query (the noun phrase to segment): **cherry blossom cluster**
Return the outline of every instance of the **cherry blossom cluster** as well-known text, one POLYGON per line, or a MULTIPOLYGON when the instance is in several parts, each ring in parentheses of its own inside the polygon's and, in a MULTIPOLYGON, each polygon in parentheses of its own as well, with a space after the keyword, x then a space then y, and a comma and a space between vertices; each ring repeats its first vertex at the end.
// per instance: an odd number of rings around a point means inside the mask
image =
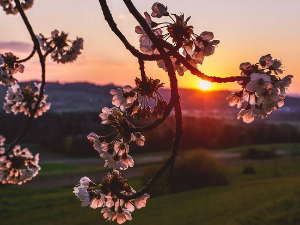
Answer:
POLYGON ((284 105, 284 99, 286 95, 286 91, 291 83, 293 76, 289 74, 281 79, 278 75, 283 73, 283 70, 281 68, 282 64, 281 60, 273 59, 271 55, 267 53, 267 55, 261 57, 258 63, 253 64, 246 62, 240 64, 241 76, 245 78, 244 80, 238 83, 242 86, 242 90, 239 92, 232 92, 227 98, 230 106, 238 105, 237 106, 239 109, 245 101, 247 106, 238 113, 237 118, 243 118, 243 121, 247 123, 251 123, 255 117, 260 117, 263 119, 267 117, 271 112, 276 110, 284 105))
POLYGON ((126 201, 121 198, 119 198, 120 194, 127 196, 136 193, 133 189, 121 175, 119 171, 124 170, 134 166, 134 160, 129 154, 129 143, 134 142, 139 146, 144 146, 145 138, 141 133, 135 131, 135 126, 126 119, 124 113, 135 118, 145 109, 150 109, 149 116, 153 115, 157 116, 163 113, 166 103, 158 92, 158 89, 164 85, 157 79, 153 79, 142 75, 142 79, 136 78, 136 88, 127 85, 122 88, 113 89, 109 92, 113 95, 112 104, 117 107, 110 108, 104 107, 99 115, 102 120, 102 124, 112 125, 116 131, 106 136, 99 136, 92 132, 87 137, 93 144, 94 148, 105 161, 104 167, 113 168, 113 172, 105 177, 99 186, 86 177, 81 178, 80 184, 74 187, 74 194, 82 201, 82 206, 86 206, 90 205, 91 208, 103 207, 101 211, 104 218, 108 221, 116 220, 119 224, 123 223, 127 220, 131 220, 131 213, 135 208, 139 209, 146 205, 146 200, 151 196, 144 194, 138 198, 126 201), (153 98, 156 104, 152 113, 148 101, 153 98))
POLYGON ((119 198, 119 194, 126 195, 131 195, 135 193, 135 190, 128 184, 127 180, 123 178, 118 170, 114 170, 111 174, 109 173, 104 177, 99 185, 96 184, 87 177, 82 177, 78 185, 74 187, 74 191, 73 192, 82 203, 82 207, 89 206, 94 209, 98 208, 102 208, 101 212, 104 218, 108 221, 112 221, 116 220, 117 224, 121 224, 128 220, 132 220, 131 214, 135 209, 139 209, 145 207, 147 199, 150 197, 147 193, 138 198, 125 201, 119 198))
MULTIPOLYGON (((215 48, 220 42, 219 40, 214 40, 214 34, 209 31, 204 31, 199 35, 195 34, 193 30, 193 26, 187 24, 191 17, 185 19, 184 14, 176 15, 178 14, 170 14, 167 9, 167 7, 160 3, 157 2, 153 4, 151 16, 147 12, 144 13, 145 19, 155 35, 165 41, 171 39, 170 41, 186 59, 191 65, 197 68, 197 64, 202 64, 205 56, 209 56, 214 54, 215 48), (167 17, 171 18, 171 22, 165 22, 159 23, 152 21, 151 17, 158 18, 167 17), (165 32, 163 35, 163 28, 165 32)), ((144 53, 152 55, 153 54, 158 54, 158 51, 144 30, 141 26, 136 26, 135 32, 140 35, 139 39, 140 45, 140 50, 144 53)), ((182 76, 187 69, 187 68, 180 63, 174 56, 170 56, 175 70, 178 74, 182 76)), ((158 67, 164 69, 166 72, 167 70, 163 60, 158 60, 157 63, 158 67)))
POLYGON ((156 79, 148 78, 146 75, 144 79, 136 78, 135 81, 137 87, 133 88, 129 85, 127 85, 122 88, 112 89, 110 92, 113 96, 112 104, 117 107, 120 107, 121 111, 125 113, 129 116, 133 116, 133 118, 137 119, 153 117, 160 118, 162 117, 164 112, 167 105, 166 101, 163 98, 158 91, 159 88, 163 87, 164 83, 160 83, 160 79, 156 79), (154 106, 152 111, 150 104, 150 100, 154 100, 154 106))
POLYGON ((21 60, 11 52, 0 54, 0 82, 4 85, 9 85, 5 98, 6 102, 3 103, 3 107, 6 113, 12 113, 16 114, 21 113, 28 115, 29 119, 21 134, 16 139, 13 144, 6 150, 2 147, 5 138, 0 135, 0 178, 2 183, 21 184, 31 179, 37 174, 40 169, 38 165, 38 153, 35 157, 26 149, 21 150, 19 145, 15 145, 29 129, 32 119, 40 116, 49 109, 51 104, 47 102, 47 95, 44 94, 45 78, 45 61, 47 56, 51 53, 51 57, 55 62, 62 63, 73 62, 81 52, 83 48, 83 39, 77 37, 76 40, 69 40, 67 33, 63 32, 59 33, 56 29, 51 33, 51 37, 47 38, 42 35, 35 35, 29 22, 25 14, 21 12, 32 7, 34 0, 0 0, 0 4, 6 13, 15 15, 19 12, 25 24, 34 43, 34 48, 28 57, 21 60), (29 83, 26 87, 20 87, 17 80, 13 77, 17 73, 23 73, 25 68, 22 63, 31 59, 37 52, 42 70, 42 83, 34 83, 33 89, 29 83), (41 46, 35 45, 38 40, 41 46), (10 151, 14 151, 12 155, 8 155, 10 151), (41 49, 45 51, 45 55, 41 51, 41 49))
MULTIPOLYGON (((7 93, 5 97, 6 102, 3 105, 4 110, 5 108, 6 113, 12 113, 16 114, 19 113, 23 113, 26 115, 30 116, 32 112, 36 105, 40 92, 41 83, 38 84, 34 82, 34 89, 31 89, 30 84, 23 88, 22 88, 17 84, 11 85, 13 86, 8 87, 7 93)), ((40 102, 35 115, 34 116, 35 118, 42 115, 42 114, 50 109, 50 107, 51 103, 46 102, 46 100, 48 96, 47 95, 43 95, 42 99, 40 102)))
POLYGON ((4 145, 5 139, 1 134, 0 137, 0 180, 2 184, 16 184, 20 185, 31 179, 37 175, 40 169, 39 162, 39 153, 33 156, 31 152, 25 147, 22 151, 20 146, 18 145, 15 146, 11 155, 5 154, 5 148, 1 147, 4 145))
POLYGON ((18 81, 12 76, 18 72, 23 73, 25 68, 23 64, 17 62, 17 61, 19 58, 14 55, 14 54, 10 52, 8 53, 0 54, 0 81, 3 85, 7 85, 11 84, 12 85, 16 83, 18 81))
POLYGON ((40 34, 41 35, 37 35, 37 37, 43 50, 47 52, 47 53, 51 53, 51 57, 54 62, 61 63, 65 63, 72 62, 76 60, 78 55, 81 54, 81 49, 83 49, 83 39, 77 37, 76 40, 69 40, 68 38, 68 34, 62 31, 59 35, 59 30, 55 30, 51 32, 51 37, 49 38, 44 37, 44 35, 40 34))
MULTIPOLYGON (((199 71, 194 71, 198 64, 202 64, 205 57, 212 55, 220 41, 214 39, 214 34, 208 30, 198 34, 194 33, 194 28, 189 23, 191 17, 185 18, 184 14, 170 14, 166 6, 157 2, 153 4, 151 15, 145 11, 145 21, 140 21, 140 15, 130 1, 124 1, 130 11, 142 25, 135 27, 135 31, 139 36, 140 52, 136 55, 136 49, 128 43, 114 22, 105 0, 99 0, 106 19, 113 30, 125 45, 139 61, 141 77, 135 79, 136 88, 126 85, 125 87, 111 90, 113 108, 104 107, 99 115, 103 123, 115 128, 113 132, 105 136, 100 136, 92 132, 87 137, 92 143, 94 148, 105 162, 104 166, 112 168, 112 172, 102 179, 101 184, 96 184, 87 177, 82 177, 72 191, 80 201, 83 207, 88 206, 94 209, 100 208, 104 218, 108 221, 115 221, 119 224, 132 219, 131 214, 135 209, 139 209, 146 206, 146 201, 150 196, 144 192, 170 167, 170 176, 174 165, 182 132, 182 115, 175 71, 182 76, 187 69, 183 63, 195 74, 202 78, 209 77, 199 71), (136 192, 122 176, 120 172, 134 166, 134 160, 129 154, 129 149, 131 142, 135 142, 137 146, 144 146, 145 138, 138 130, 151 130, 163 121, 174 107, 176 123, 171 155, 163 166, 141 192, 136 192), (150 60, 156 60, 158 67, 167 71, 170 79, 171 99, 168 106, 158 91, 164 84, 158 79, 148 78, 145 73, 144 62, 150 60), (135 119, 154 117, 163 119, 156 121, 152 124, 141 129, 135 127, 126 116, 131 116, 135 119), (170 22, 158 22, 151 20, 153 19, 168 18, 170 22), (164 65, 169 61, 169 56, 173 67, 164 65), (149 29, 154 35, 148 34, 149 29), (142 26, 146 20, 147 26, 142 26), (187 63, 195 68, 189 67, 187 63)), ((67 33, 56 30, 52 31, 50 37, 46 37, 42 34, 35 35, 26 15, 22 11, 29 8, 33 5, 33 0, 0 0, 1 5, 7 14, 15 14, 19 12, 29 32, 34 44, 34 48, 32 52, 26 59, 20 60, 11 53, 0 54, 0 82, 5 85, 9 85, 3 107, 7 112, 16 114, 21 112, 30 117, 26 126, 20 135, 6 151, 4 147, 5 138, 0 135, 0 181, 4 184, 22 184, 36 176, 39 170, 39 154, 32 155, 27 148, 22 150, 20 146, 15 145, 28 130, 33 117, 39 116, 50 108, 50 103, 46 103, 47 95, 43 94, 45 82, 45 59, 49 54, 54 62, 63 64, 75 61, 83 48, 83 39, 70 40, 67 33), (18 72, 23 73, 24 67, 21 63, 30 59, 37 52, 42 70, 42 84, 34 83, 34 89, 29 84, 25 87, 20 87, 13 75, 18 72)), ((278 75, 283 73, 280 60, 274 59, 269 55, 265 55, 255 64, 245 62, 240 65, 241 77, 232 77, 226 81, 243 80, 238 83, 242 86, 242 91, 227 96, 230 106, 236 105, 239 109, 245 101, 247 106, 240 111, 237 117, 248 123, 253 122, 255 115, 264 118, 273 111, 284 104, 283 100, 293 76, 289 75, 281 79, 278 75)), ((223 82, 223 78, 213 77, 213 82, 223 82)))
POLYGON ((107 124, 112 126, 115 128, 116 132, 106 136, 99 136, 94 133, 89 133, 88 138, 93 144, 94 148, 105 161, 105 167, 113 168, 114 169, 125 170, 129 167, 134 167, 134 162, 132 158, 129 154, 129 145, 133 140, 139 146, 143 146, 145 141, 145 137, 139 132, 133 132, 134 126, 124 117, 122 112, 117 108, 112 108, 110 109, 105 107, 100 114, 100 118, 102 119, 102 124, 107 124), (108 139, 113 136, 114 136, 112 141, 109 142, 108 139))
MULTIPOLYGON (((16 9, 15 1, 13 0, 0 0, 0 4, 3 8, 3 9, 6 13, 7 14, 12 14, 14 15, 18 13, 19 12, 17 8, 16 9)), ((34 0, 22 0, 24 1, 20 1, 22 9, 25 10, 31 8, 34 2, 34 0)))

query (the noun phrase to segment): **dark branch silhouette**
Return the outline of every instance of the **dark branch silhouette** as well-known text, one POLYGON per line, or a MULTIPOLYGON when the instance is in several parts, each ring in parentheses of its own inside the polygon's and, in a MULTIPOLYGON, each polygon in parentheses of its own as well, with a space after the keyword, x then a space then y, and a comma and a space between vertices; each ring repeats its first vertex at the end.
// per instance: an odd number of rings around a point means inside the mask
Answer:
POLYGON ((36 37, 31 25, 28 20, 27 17, 24 12, 19 0, 15 0, 16 6, 19 12, 28 31, 34 44, 34 50, 31 57, 35 54, 35 50, 38 54, 41 67, 41 71, 42 75, 41 74, 42 81, 42 85, 41 85, 38 99, 34 108, 31 112, 31 114, 27 121, 26 125, 22 131, 18 136, 11 144, 6 151, 6 154, 11 151, 18 142, 25 136, 29 129, 36 113, 44 94, 45 80, 45 61, 44 57, 40 48, 40 45, 38 40, 36 37))
POLYGON ((21 60, 17 60, 16 63, 20 63, 25 62, 31 59, 34 55, 36 51, 35 46, 29 56, 21 60))

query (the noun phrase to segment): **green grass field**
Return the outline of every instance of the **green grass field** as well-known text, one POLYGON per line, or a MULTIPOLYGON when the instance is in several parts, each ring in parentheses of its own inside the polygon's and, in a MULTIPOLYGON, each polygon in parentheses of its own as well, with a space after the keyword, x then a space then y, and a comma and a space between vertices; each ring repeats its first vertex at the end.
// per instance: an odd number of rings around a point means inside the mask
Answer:
MULTIPOLYGON (((300 164, 294 163, 286 164, 282 163, 277 165, 265 163, 267 164, 259 164, 254 166, 257 173, 253 175, 243 175, 241 172, 244 167, 238 166, 232 166, 228 168, 228 173, 230 181, 230 185, 200 189, 148 199, 147 207, 132 213, 133 220, 126 224, 150 225, 154 224, 175 225, 191 224, 220 225, 300 225, 300 164)), ((33 189, 6 187, 1 189, 0 196, 1 200, 0 209, 1 220, 0 224, 25 225, 30 224, 47 225, 54 224, 59 225, 78 224, 76 225, 106 224, 105 220, 103 219, 99 209, 83 208, 80 205, 80 201, 72 194, 72 187, 33 189)), ((132 179, 131 184, 137 189, 141 187, 140 179, 132 179)))
MULTIPOLYGON (((45 163, 47 164, 41 163, 40 165, 42 169, 39 174, 39 176, 48 176, 68 174, 87 173, 108 170, 102 166, 102 161, 101 163, 99 159, 99 164, 94 163, 90 164, 89 163, 83 164, 76 164, 50 163, 45 163)), ((249 148, 253 147, 263 149, 277 149, 284 150, 290 153, 288 157, 297 149, 300 149, 300 144, 284 143, 278 144, 271 144, 242 146, 238 147, 221 150, 212 150, 212 152, 242 152, 249 148)), ((64 158, 68 159, 68 156, 59 155, 48 150, 38 145, 34 144, 24 144, 24 146, 29 147, 33 154, 40 152, 41 155, 46 154, 52 156, 58 157, 64 159, 64 158)), ((163 156, 167 158, 168 154, 167 152, 156 152, 158 153, 134 154, 133 157, 142 156, 163 156)), ((140 166, 146 165, 152 163, 144 163, 140 164, 135 165, 140 166)), ((299 150, 296 151, 300 154, 300 153, 299 150)))
POLYGON ((52 163, 50 164, 42 164, 40 165, 42 169, 41 170, 39 173, 40 178, 41 177, 48 176, 53 176, 71 174, 85 173, 98 172, 108 170, 110 169, 103 167, 101 163, 97 164, 93 163, 94 164, 85 164, 75 165, 71 164, 55 163, 56 164, 52 163))

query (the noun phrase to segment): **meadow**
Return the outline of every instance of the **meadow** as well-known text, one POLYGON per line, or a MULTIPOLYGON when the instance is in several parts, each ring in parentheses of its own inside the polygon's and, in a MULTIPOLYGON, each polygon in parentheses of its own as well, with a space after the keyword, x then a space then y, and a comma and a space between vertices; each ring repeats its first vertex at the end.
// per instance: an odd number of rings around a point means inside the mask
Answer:
MULTIPOLYGON (((170 194, 149 199, 146 208, 132 212, 133 220, 126 224, 164 224, 181 225, 185 224, 226 225, 296 225, 300 224, 300 169, 299 156, 295 156, 295 161, 277 163, 273 160, 268 160, 254 164, 255 174, 244 175, 242 172, 245 165, 237 165, 231 164, 226 166, 230 185, 204 188, 174 194, 170 194)), ((72 186, 52 188, 36 188, 14 187, 1 187, 0 197, 1 201, 0 210, 2 224, 11 224, 15 225, 34 224, 48 225, 52 224, 61 225, 76 224, 80 225, 89 224, 106 224, 99 209, 82 208, 80 202, 72 192, 72 186)), ((138 189, 142 186, 141 178, 128 179, 134 188, 138 189)), ((68 168, 57 166, 55 174, 59 171, 72 171, 72 166, 68 168)), ((44 176, 51 175, 49 171, 54 167, 50 165, 45 168, 44 176)), ((91 168, 81 166, 82 170, 91 168)))

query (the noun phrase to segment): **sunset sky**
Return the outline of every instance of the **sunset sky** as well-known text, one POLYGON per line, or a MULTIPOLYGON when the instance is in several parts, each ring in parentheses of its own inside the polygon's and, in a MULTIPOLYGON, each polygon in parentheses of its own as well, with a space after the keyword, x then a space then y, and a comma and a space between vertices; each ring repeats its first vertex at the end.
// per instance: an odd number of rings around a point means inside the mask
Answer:
MULTIPOLYGON (((198 66, 198 69, 208 75, 225 77, 239 74, 239 63, 247 61, 255 64, 262 55, 270 53, 273 57, 283 61, 285 75, 293 74, 294 78, 289 93, 300 95, 300 69, 299 64, 300 42, 300 1, 290 0, 212 0, 208 1, 190 0, 180 1, 164 0, 160 2, 166 5, 171 13, 185 13, 186 17, 191 16, 189 24, 194 26, 194 32, 199 34, 203 31, 212 31, 221 42, 212 56, 205 58, 203 66, 198 66)), ((99 2, 95 0, 80 1, 76 0, 36 0, 32 8, 26 11, 35 33, 49 37, 52 30, 57 29, 69 33, 70 39, 74 39, 78 36, 84 38, 84 49, 77 61, 65 65, 54 63, 47 57, 47 80, 63 82, 90 82, 100 84, 114 83, 116 85, 134 84, 134 78, 139 75, 137 60, 127 51, 119 40, 111 31, 103 17, 99 2)), ((31 52, 32 46, 29 35, 21 19, 20 15, 8 16, 1 9, 0 14, 1 31, 0 36, 0 54, 10 51, 21 58, 26 56, 31 52)), ((137 23, 129 13, 121 0, 109 0, 108 3, 119 27, 131 43, 138 49, 138 36, 134 31, 137 23)), ((16 75, 17 79, 21 81, 35 79, 40 79, 40 70, 37 57, 25 64, 25 73, 16 75)), ((146 62, 146 72, 149 77, 158 78, 168 86, 168 79, 166 73, 157 67, 155 62, 146 62)), ((186 72, 184 76, 179 78, 179 86, 187 88, 197 88, 200 79, 186 72)), ((142 13, 147 10, 151 14, 151 7, 154 1, 144 0, 133 0, 138 10, 142 13)), ((239 89, 239 85, 231 83, 229 84, 213 84, 212 89, 239 89)))

